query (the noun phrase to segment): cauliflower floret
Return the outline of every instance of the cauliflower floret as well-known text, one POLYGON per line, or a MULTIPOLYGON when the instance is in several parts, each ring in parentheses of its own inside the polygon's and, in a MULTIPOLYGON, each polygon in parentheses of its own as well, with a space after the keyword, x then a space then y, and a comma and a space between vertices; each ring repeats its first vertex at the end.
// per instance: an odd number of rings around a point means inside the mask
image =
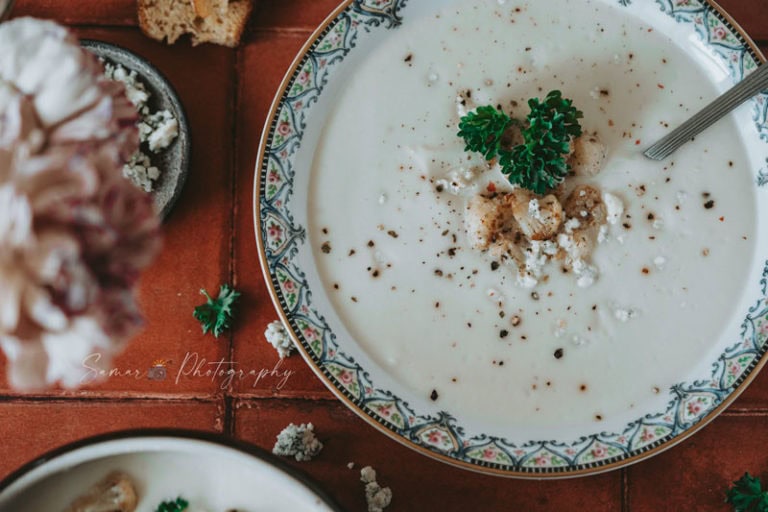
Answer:
POLYGON ((369 465, 361 469, 361 481, 365 483, 365 494, 368 507, 368 512, 381 512, 390 505, 392 497, 392 490, 388 487, 382 487, 378 484, 376 471, 369 465))
POLYGON ((266 339, 277 351, 281 359, 289 357, 295 348, 294 343, 287 330, 279 319, 269 324, 265 332, 266 339))
POLYGON ((276 443, 272 450, 275 455, 282 456, 294 457, 296 461, 309 461, 322 450, 323 445, 316 437, 314 433, 314 427, 312 423, 297 425, 291 423, 278 434, 276 443))
POLYGON ((596 175, 601 171, 606 159, 606 148, 595 135, 583 135, 573 141, 573 149, 568 159, 571 169, 576 176, 592 177, 596 175))

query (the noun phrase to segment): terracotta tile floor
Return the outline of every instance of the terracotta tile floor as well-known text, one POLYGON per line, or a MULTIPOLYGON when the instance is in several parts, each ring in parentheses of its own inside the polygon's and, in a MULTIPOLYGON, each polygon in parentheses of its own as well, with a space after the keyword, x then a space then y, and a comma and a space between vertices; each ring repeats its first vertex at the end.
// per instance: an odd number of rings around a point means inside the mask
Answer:
MULTIPOLYGON (((8 389, 0 356, 0 478, 42 452, 72 440, 107 431, 143 427, 180 427, 221 432, 270 449, 278 432, 289 422, 313 421, 327 447, 315 462, 293 465, 317 481, 348 510, 364 510, 362 485, 346 463, 376 466, 382 483, 394 489, 393 512, 435 510, 514 510, 591 511, 728 510, 723 504, 723 489, 745 471, 768 476, 768 375, 764 372, 725 414, 682 445, 629 468, 582 479, 546 482, 507 480, 465 472, 424 458, 371 428, 332 397, 300 357, 293 357, 280 365, 276 354, 263 340, 263 330, 276 317, 266 290, 256 254, 251 211, 254 161, 264 120, 278 84, 300 46, 336 4, 337 0, 258 0, 243 44, 237 51, 205 45, 194 49, 184 42, 171 48, 148 40, 136 28, 135 0, 18 0, 14 14, 51 18, 74 26, 81 36, 118 43, 150 59, 174 83, 188 112, 194 143, 192 172, 181 199, 167 223, 165 252, 142 281, 141 300, 148 317, 148 327, 115 362, 120 374, 76 392, 55 391, 22 397, 8 389), (222 282, 231 281, 245 293, 235 334, 218 340, 202 336, 190 311, 201 300, 197 290, 202 286, 212 290, 222 282), (266 370, 264 378, 232 382, 205 373, 221 361, 235 361, 243 369, 266 370), (134 374, 146 371, 157 359, 166 361, 169 377, 159 383, 134 374)), ((761 0, 720 0, 722 4, 766 50, 768 46, 768 11, 761 0)))

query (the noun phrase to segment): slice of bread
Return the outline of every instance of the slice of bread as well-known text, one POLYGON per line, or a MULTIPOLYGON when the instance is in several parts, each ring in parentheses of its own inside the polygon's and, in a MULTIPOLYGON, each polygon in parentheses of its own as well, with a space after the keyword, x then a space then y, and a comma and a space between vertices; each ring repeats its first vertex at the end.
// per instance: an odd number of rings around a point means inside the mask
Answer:
POLYGON ((247 21, 252 10, 253 0, 138 0, 138 16, 141 29, 147 36, 160 41, 166 40, 171 45, 184 34, 189 34, 193 45, 208 42, 233 47, 238 45, 247 21))

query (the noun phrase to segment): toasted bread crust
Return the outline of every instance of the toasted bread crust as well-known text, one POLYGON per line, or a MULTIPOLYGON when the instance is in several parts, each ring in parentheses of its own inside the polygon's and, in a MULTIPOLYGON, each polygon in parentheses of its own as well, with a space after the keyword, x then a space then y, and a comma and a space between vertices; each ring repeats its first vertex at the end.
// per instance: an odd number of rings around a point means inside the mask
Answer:
POLYGON ((151 38, 173 44, 183 35, 189 34, 193 45, 209 42, 230 47, 236 47, 240 41, 253 7, 253 0, 213 0, 208 2, 210 13, 207 17, 198 16, 192 0, 137 0, 139 26, 143 33, 151 38))

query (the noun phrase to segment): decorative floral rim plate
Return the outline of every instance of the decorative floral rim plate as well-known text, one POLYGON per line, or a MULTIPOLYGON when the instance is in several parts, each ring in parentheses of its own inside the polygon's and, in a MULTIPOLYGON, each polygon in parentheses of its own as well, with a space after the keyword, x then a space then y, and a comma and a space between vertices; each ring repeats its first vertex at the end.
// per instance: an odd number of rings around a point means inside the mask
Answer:
MULTIPOLYGON (((306 166, 296 165, 296 153, 315 143, 328 108, 317 104, 323 94, 332 95, 338 91, 346 73, 351 73, 349 61, 360 59, 388 32, 408 22, 413 3, 402 0, 349 0, 340 5, 319 27, 296 57, 279 89, 267 119, 259 150, 254 189, 254 216, 260 260, 275 305, 303 355, 317 375, 350 408, 377 429, 418 452, 459 467, 496 475, 527 478, 552 478, 578 476, 607 471, 647 458, 684 440, 716 417, 745 389, 765 363, 768 320, 768 266, 761 274, 760 291, 744 314, 741 330, 710 363, 707 374, 697 375, 669 388, 667 406, 623 425, 604 425, 602 430, 565 439, 510 440, 502 436, 470 432, 448 411, 430 412, 416 408, 421 399, 387 389, 392 381, 374 367, 354 344, 335 334, 327 319, 332 304, 313 291, 311 277, 317 273, 307 235, 306 166)), ((672 23, 678 40, 702 46, 728 72, 733 83, 738 82, 765 60, 749 37, 720 7, 710 0, 600 0, 616 9, 649 22, 672 23)), ((768 150, 768 95, 763 94, 752 100, 753 140, 761 156, 768 150)), ((768 169, 754 169, 755 187, 768 185, 768 169)), ((450 0, 433 0, 430 5, 446 6, 450 0)))

